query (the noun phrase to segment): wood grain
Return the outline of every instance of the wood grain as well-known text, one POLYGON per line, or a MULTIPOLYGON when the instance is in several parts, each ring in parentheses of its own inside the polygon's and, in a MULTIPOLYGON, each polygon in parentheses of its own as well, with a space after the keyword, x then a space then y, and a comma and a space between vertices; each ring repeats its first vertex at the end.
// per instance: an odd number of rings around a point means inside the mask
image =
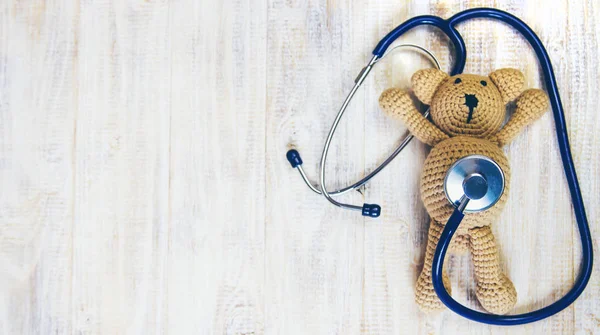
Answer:
MULTIPOLYGON (((575 304, 555 317, 530 325, 504 329, 473 323, 448 312, 424 316, 414 304, 414 283, 422 264, 429 220, 418 195, 418 177, 429 148, 416 141, 367 186, 342 198, 350 203, 379 203, 384 215, 376 221, 334 207, 306 188, 283 156, 291 146, 301 151, 307 173, 316 180, 322 146, 333 117, 377 41, 394 27, 414 15, 431 14, 447 17, 466 8, 489 6, 504 9, 522 18, 539 34, 552 58, 567 118, 570 140, 597 252, 600 235, 600 143, 597 87, 599 82, 600 6, 596 1, 534 0, 325 1, 155 0, 149 1, 5 0, 0 7, 0 334, 591 334, 600 333, 600 274, 596 267, 588 288, 575 304)), ((514 282, 520 297, 515 312, 525 312, 550 304, 570 288, 579 271, 580 247, 554 132, 554 123, 550 111, 505 149, 512 165, 512 194, 500 219, 493 227, 500 246, 502 267, 514 282)), ((376 99, 387 86, 409 88, 409 75, 430 63, 413 52, 398 52, 377 66, 349 108, 329 152, 327 187, 333 189, 356 181, 386 157, 406 132, 404 125, 388 119, 379 110, 376 99)), ((543 88, 536 59, 525 41, 505 25, 479 20, 459 26, 468 48, 467 72, 486 74, 499 67, 516 67, 525 73, 527 86, 543 88)), ((470 257, 454 256, 448 263, 455 298, 477 309, 470 257)), ((400 39, 430 48, 448 71, 452 63, 445 39, 435 29, 419 28, 400 39)))

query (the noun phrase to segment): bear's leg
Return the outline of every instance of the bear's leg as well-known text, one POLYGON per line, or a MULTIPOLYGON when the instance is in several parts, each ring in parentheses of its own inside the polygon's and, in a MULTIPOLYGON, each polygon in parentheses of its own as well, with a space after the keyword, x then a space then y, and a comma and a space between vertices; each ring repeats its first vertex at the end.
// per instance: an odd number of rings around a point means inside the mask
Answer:
POLYGON ((516 303, 517 299, 517 294, 513 284, 501 271, 500 268, 497 248, 493 234, 489 226, 474 228, 469 230, 470 238, 470 247, 474 264, 475 276, 477 286, 476 291, 476 295, 483 308, 489 312, 496 314, 504 314, 510 311, 516 303))
MULTIPOLYGON (((427 247, 425 257, 423 268, 419 277, 418 278, 415 289, 415 300, 422 311, 429 312, 440 310, 444 308, 444 306, 437 296, 434 290, 431 276, 432 270, 432 260, 441 234, 444 227, 432 219, 430 224, 427 247)), ((449 293, 451 292, 451 284, 444 268, 443 279, 444 285, 449 293)))
POLYGON ((449 247, 449 251, 453 254, 463 255, 467 253, 468 252, 470 247, 469 236, 466 234, 461 235, 457 234, 455 234, 453 238, 449 247))

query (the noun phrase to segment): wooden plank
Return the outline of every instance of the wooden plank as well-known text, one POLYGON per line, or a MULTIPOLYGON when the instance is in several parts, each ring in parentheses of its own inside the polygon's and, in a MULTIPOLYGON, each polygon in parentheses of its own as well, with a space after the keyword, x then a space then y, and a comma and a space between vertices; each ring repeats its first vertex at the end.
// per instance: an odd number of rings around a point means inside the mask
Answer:
MULTIPOLYGON (((415 15, 432 14, 447 17, 467 8, 491 5, 518 15, 539 34, 551 55, 566 111, 572 149, 597 250, 600 208, 600 145, 597 84, 599 80, 600 8, 595 2, 519 0, 373 2, 361 4, 351 1, 137 1, 7 1, 0 3, 0 322, 1 334, 199 333, 204 334, 482 334, 597 333, 600 328, 600 274, 597 266, 587 289, 574 305, 553 318, 530 325, 508 328, 475 324, 447 311, 435 316, 422 314, 414 302, 414 284, 420 270, 427 236, 428 217, 418 195, 418 178, 429 148, 415 141, 368 186, 339 199, 353 204, 380 203, 383 216, 375 221, 334 207, 307 189, 283 156, 291 146, 301 151, 307 173, 316 181, 322 146, 333 117, 377 41, 396 25, 415 15)), ((502 265, 520 293, 516 312, 526 312, 552 303, 570 288, 579 270, 579 242, 550 112, 505 148, 512 167, 511 195, 500 220, 492 226, 500 247, 502 265)), ((379 93, 389 86, 408 87, 411 73, 430 64, 412 53, 402 52, 378 66, 352 103, 331 145, 327 184, 331 189, 354 182, 384 159, 405 132, 404 125, 386 118, 376 105, 379 93)), ((517 67, 525 73, 528 87, 543 87, 535 58, 524 40, 512 30, 495 22, 479 21, 458 26, 468 46, 467 72, 485 74, 499 67, 517 67)), ((448 261, 455 298, 478 310, 470 258, 464 255, 448 261)), ((433 29, 422 28, 401 39, 427 46, 440 58, 444 70, 451 69, 446 39, 433 29)))
POLYGON ((127 2, 98 1, 81 3, 79 16, 78 49, 78 90, 75 153, 75 224, 73 234, 72 333, 92 334, 159 333, 166 327, 163 311, 166 303, 166 278, 168 238, 169 152, 170 122, 171 66, 170 31, 167 2, 127 2))
MULTIPOLYGON (((563 78, 566 88, 560 87, 567 93, 570 141, 584 199, 588 218, 590 224, 596 260, 592 276, 587 288, 575 303, 573 314, 574 329, 576 333, 589 334, 598 333, 600 328, 600 273, 597 260, 599 255, 598 244, 600 240, 600 191, 600 164, 598 158, 600 154, 600 135, 598 131, 600 124, 597 108, 600 101, 597 92, 597 84, 600 80, 600 71, 598 55, 600 42, 600 22, 597 18, 600 13, 600 6, 593 2, 570 2, 566 5, 567 11, 566 30, 564 46, 560 52, 568 54, 568 60, 565 65, 566 74, 563 78)), ((579 272, 580 244, 578 231, 576 226, 573 230, 574 263, 573 276, 577 276, 579 272)), ((573 222, 572 218, 567 222, 573 222)))
MULTIPOLYGON (((265 321, 267 334, 358 334, 361 327, 363 276, 363 233, 365 221, 359 213, 346 211, 336 208, 308 189, 285 159, 285 152, 295 146, 302 154, 307 173, 315 180, 322 146, 329 130, 329 126, 342 102, 352 87, 354 78, 367 61, 368 53, 363 47, 362 4, 350 1, 319 1, 293 2, 269 0, 268 11, 267 141, 267 204, 265 262, 266 271, 265 284, 265 321)), ((361 177, 364 163, 364 92, 360 91, 353 101, 334 139, 327 169, 330 177, 327 184, 331 189, 347 185, 361 177)), ((339 198, 343 201, 361 205, 366 200, 357 191, 339 198)))
POLYGON ((265 153, 265 144, 266 8, 265 4, 237 1, 231 2, 209 1, 183 1, 171 4, 173 69, 172 93, 170 201, 171 205, 169 248, 167 324, 170 331, 177 334, 261 334, 264 328, 264 291, 265 153))
MULTIPOLYGON (((414 302, 414 284, 420 271, 427 233, 429 219, 418 196, 420 169, 428 151, 425 145, 414 139, 394 162, 372 181, 368 187, 371 198, 375 198, 382 205, 382 217, 365 227, 365 278, 363 302, 362 334, 415 334, 435 331, 434 325, 429 324, 414 302)), ((399 49, 380 62, 365 85, 365 104, 366 126, 365 147, 373 149, 365 151, 365 169, 371 171, 384 160, 401 141, 406 134, 405 125, 386 117, 377 104, 380 93, 391 86, 410 90, 410 77, 417 69, 434 66, 412 49, 399 49)), ((388 1, 371 4, 367 9, 365 27, 369 33, 363 44, 369 52, 383 36, 410 17, 427 13, 428 4, 404 3, 388 1)), ((433 39, 433 30, 419 28, 402 37, 395 45, 402 43, 412 43, 430 48, 422 42, 433 39)), ((448 62, 445 54, 436 49, 436 55, 445 70, 448 62)))
POLYGON ((5 0, 0 6, 0 308, 0 334, 67 333, 71 332, 71 239, 73 220, 74 130, 77 90, 77 71, 75 66, 77 54, 77 8, 72 1, 25 3, 5 0))

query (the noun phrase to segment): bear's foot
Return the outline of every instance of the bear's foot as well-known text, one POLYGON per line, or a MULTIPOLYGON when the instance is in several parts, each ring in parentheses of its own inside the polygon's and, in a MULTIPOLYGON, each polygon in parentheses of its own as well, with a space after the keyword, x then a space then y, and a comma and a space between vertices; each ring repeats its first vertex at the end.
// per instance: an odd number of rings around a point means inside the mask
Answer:
POLYGON ((485 281, 477 283, 476 295, 479 301, 485 310, 491 313, 502 315, 508 313, 515 306, 517 299, 517 294, 514 286, 510 280, 503 274, 499 274, 498 278, 493 281, 485 281))

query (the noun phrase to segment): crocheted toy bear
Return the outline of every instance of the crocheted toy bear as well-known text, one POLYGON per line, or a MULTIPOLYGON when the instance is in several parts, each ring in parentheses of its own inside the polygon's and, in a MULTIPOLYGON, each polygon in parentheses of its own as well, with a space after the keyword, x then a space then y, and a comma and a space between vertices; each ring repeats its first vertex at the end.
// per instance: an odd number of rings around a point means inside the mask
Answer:
MULTIPOLYGON (((424 312, 438 310, 444 307, 434 291, 431 277, 433 256, 443 228, 454 208, 446 198, 443 188, 443 182, 446 172, 454 162, 463 157, 476 154, 487 156, 496 161, 503 171, 506 179, 504 193, 494 206, 484 211, 466 214, 451 244, 450 251, 463 252, 470 250, 473 259, 476 284, 476 296, 484 309, 494 314, 505 314, 513 308, 518 298, 513 283, 501 272, 498 253, 490 225, 497 217, 504 206, 509 192, 510 172, 508 161, 501 147, 515 138, 523 128, 542 116, 546 111, 549 104, 547 95, 540 89, 530 89, 523 91, 524 77, 520 71, 513 69, 502 69, 492 72, 488 77, 466 74, 451 76, 437 69, 425 69, 415 73, 411 79, 414 93, 419 100, 430 107, 431 121, 424 117, 415 107, 408 93, 396 88, 389 89, 381 94, 379 101, 381 108, 389 115, 402 121, 416 138, 433 147, 426 159, 420 183, 421 198, 431 218, 428 240, 423 269, 416 283, 416 302, 424 312), (511 118, 504 124, 506 116, 506 104, 516 99, 516 108, 511 118)), ((451 289, 448 276, 443 273, 444 285, 449 293, 451 289)))

